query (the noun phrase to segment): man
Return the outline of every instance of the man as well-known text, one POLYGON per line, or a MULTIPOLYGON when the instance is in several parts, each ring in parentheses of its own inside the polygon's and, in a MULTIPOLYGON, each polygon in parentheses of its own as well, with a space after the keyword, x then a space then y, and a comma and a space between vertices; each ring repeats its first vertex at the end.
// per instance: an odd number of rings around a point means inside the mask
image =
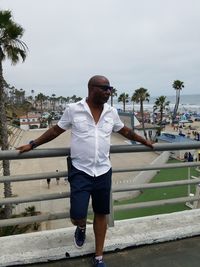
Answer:
POLYGON ((36 147, 52 140, 71 127, 71 154, 72 164, 69 173, 69 179, 71 191, 70 201, 71 205, 70 212, 70 216, 73 224, 77 226, 75 231, 74 240, 76 247, 81 248, 85 242, 86 230, 86 222, 89 199, 91 196, 94 215, 94 219, 93 226, 95 238, 95 248, 94 267, 107 267, 103 260, 103 249, 107 226, 106 216, 109 212, 111 183, 111 177, 112 171, 109 157, 110 143, 110 139, 112 131, 117 132, 123 136, 130 140, 134 140, 152 148, 153 148, 151 143, 133 132, 133 130, 127 127, 121 122, 116 109, 110 106, 106 103, 111 95, 112 89, 108 80, 105 76, 96 75, 91 78, 88 83, 88 97, 76 103, 69 104, 57 125, 51 128, 38 138, 26 145, 19 147, 20 152, 28 151, 36 147))

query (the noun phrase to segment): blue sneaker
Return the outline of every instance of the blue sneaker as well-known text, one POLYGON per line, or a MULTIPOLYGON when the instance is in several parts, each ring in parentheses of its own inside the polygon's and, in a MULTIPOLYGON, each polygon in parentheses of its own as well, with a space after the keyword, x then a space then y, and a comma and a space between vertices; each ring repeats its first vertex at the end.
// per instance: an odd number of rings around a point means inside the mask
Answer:
POLYGON ((81 228, 77 226, 76 231, 75 229, 74 240, 75 246, 78 248, 82 248, 84 244, 86 236, 86 228, 81 228))
POLYGON ((104 261, 102 260, 104 259, 98 260, 94 258, 93 261, 93 267, 106 267, 106 265, 104 261))

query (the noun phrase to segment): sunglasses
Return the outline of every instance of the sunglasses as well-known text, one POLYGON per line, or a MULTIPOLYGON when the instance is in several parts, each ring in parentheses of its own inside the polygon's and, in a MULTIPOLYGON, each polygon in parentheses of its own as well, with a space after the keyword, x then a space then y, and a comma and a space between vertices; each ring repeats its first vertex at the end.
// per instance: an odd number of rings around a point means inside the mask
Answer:
POLYGON ((113 89, 114 88, 108 85, 95 85, 95 84, 92 86, 97 87, 104 91, 108 91, 106 90, 112 91, 113 89))

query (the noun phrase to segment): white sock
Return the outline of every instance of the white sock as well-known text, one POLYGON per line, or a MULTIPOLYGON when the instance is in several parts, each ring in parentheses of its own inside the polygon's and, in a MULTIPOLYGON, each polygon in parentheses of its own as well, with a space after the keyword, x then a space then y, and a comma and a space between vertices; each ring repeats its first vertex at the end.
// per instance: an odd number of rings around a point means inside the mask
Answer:
POLYGON ((99 261, 100 261, 104 258, 103 257, 102 255, 98 256, 95 256, 95 259, 99 261))
POLYGON ((86 229, 86 226, 78 226, 79 229, 84 230, 86 229))

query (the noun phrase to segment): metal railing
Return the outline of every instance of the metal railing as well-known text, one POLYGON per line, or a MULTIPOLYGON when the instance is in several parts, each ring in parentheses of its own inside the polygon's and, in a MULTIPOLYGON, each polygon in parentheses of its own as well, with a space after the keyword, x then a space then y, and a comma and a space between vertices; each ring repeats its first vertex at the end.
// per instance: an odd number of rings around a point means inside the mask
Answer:
MULTIPOLYGON (((38 158, 59 157, 68 156, 70 149, 68 148, 55 148, 51 149, 37 149, 20 155, 18 151, 0 151, 0 160, 14 160, 38 158)), ((113 203, 111 200, 111 214, 109 218, 109 225, 114 226, 113 211, 124 210, 157 206, 169 204, 191 202, 196 202, 200 200, 199 194, 195 194, 197 195, 178 198, 161 200, 114 206, 113 208, 113 203)), ((177 186, 194 184, 199 185, 200 183, 200 179, 196 177, 196 179, 167 182, 130 185, 116 188, 112 188, 112 193, 126 192, 135 191, 152 188, 172 187, 177 186)), ((15 218, 0 220, 0 227, 12 225, 29 223, 47 221, 68 218, 69 216, 69 212, 61 212, 57 213, 42 214, 35 216, 15 218)), ((0 205, 10 204, 29 203, 38 201, 42 201, 67 198, 71 195, 67 192, 60 193, 42 194, 27 197, 22 197, 0 198, 0 205)), ((52 172, 28 175, 2 176, 0 179, 0 183, 38 180, 50 178, 67 177, 68 173, 67 171, 62 171, 58 173, 52 172)), ((196 167, 200 166, 200 162, 184 162, 182 163, 164 164, 144 166, 126 169, 113 169, 113 173, 131 172, 138 171, 145 171, 167 169, 171 168, 192 167, 196 167)), ((200 142, 195 143, 187 143, 179 144, 181 143, 167 144, 155 144, 153 151, 157 152, 164 151, 191 150, 191 149, 196 150, 200 149, 200 142)), ((111 146, 110 152, 111 154, 118 153, 149 152, 153 150, 143 145, 118 145, 116 146, 111 146)), ((91 209, 88 213, 92 213, 91 209)))

